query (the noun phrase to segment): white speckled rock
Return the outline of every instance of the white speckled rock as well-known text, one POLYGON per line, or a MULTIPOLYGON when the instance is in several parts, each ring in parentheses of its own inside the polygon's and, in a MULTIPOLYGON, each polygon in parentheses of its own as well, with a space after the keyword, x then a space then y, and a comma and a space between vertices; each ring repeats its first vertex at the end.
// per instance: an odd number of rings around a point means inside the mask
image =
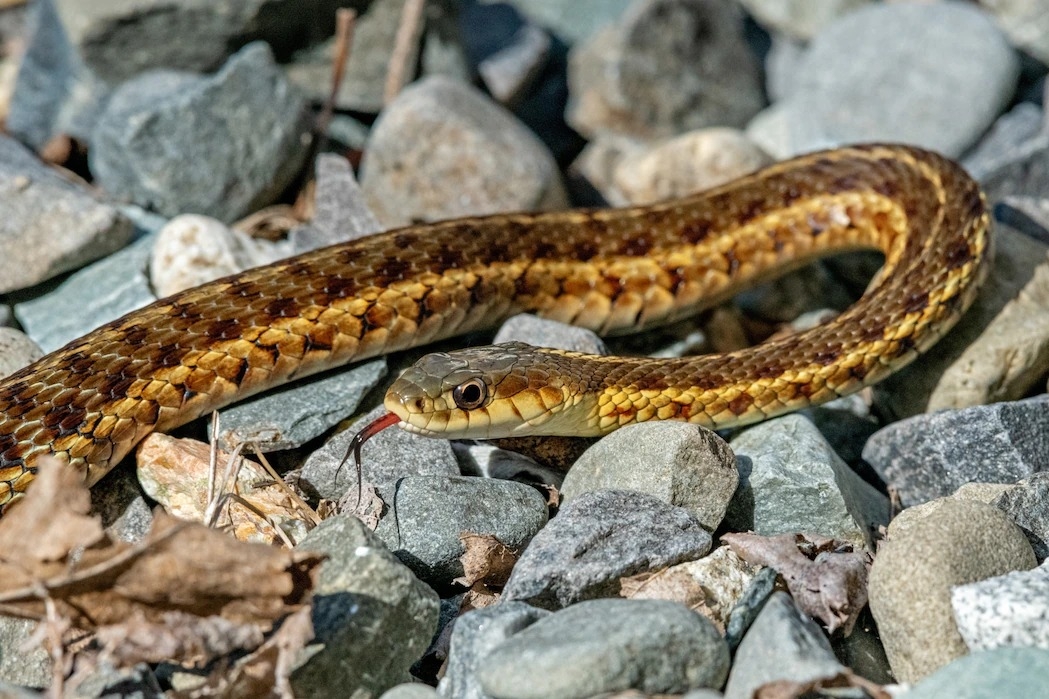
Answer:
POLYGON ((957 628, 951 608, 951 587, 1035 567, 1035 558, 1031 546, 1021 531, 1003 512, 992 506, 977 502, 944 498, 905 511, 889 526, 886 539, 874 560, 869 579, 869 601, 890 663, 897 680, 914 683, 969 651, 957 628))
POLYGON ((1034 646, 1049 650, 1049 564, 1044 563, 1034 570, 1013 572, 1005 575, 955 587, 951 590, 951 602, 959 632, 970 650, 983 650, 1005 646, 1034 646))
POLYGON ((216 219, 201 215, 185 214, 171 219, 157 234, 150 259, 150 278, 158 297, 164 297, 221 277, 275 261, 291 254, 291 248, 287 243, 258 240, 228 227, 216 219))

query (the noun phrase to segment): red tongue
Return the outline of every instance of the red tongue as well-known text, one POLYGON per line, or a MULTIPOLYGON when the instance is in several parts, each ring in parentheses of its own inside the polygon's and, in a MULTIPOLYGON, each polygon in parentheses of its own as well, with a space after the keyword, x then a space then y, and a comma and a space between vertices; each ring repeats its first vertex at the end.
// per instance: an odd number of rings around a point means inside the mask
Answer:
POLYGON ((348 446, 346 455, 343 459, 343 464, 352 451, 354 457, 357 476, 357 505, 355 509, 360 506, 362 487, 362 471, 361 448, 364 442, 388 427, 400 422, 400 418, 392 413, 387 413, 368 424, 355 435, 348 446))

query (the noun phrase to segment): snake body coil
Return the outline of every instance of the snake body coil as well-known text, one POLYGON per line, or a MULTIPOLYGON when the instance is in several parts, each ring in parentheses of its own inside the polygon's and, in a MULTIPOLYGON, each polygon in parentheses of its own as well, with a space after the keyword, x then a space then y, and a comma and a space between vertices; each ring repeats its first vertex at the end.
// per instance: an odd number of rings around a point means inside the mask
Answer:
MULTIPOLYGON (((985 202, 977 186, 954 162, 908 146, 874 146, 843 148, 787 161, 705 193, 651 206, 610 210, 500 215, 413 226, 321 250, 203 285, 133 312, 86 335, 0 382, 0 504, 10 501, 31 482, 35 458, 51 453, 82 471, 93 484, 151 431, 170 429, 248 395, 327 368, 492 325, 514 313, 528 311, 609 333, 665 322, 727 298, 740 289, 829 253, 867 248, 883 249, 887 262, 864 297, 834 321, 783 340, 729 354, 673 360, 580 357, 558 352, 542 353, 532 371, 555 375, 559 401, 593 404, 587 423, 548 427, 547 433, 579 430, 600 433, 629 422, 655 418, 687 419, 718 426, 754 419, 829 399, 880 379, 935 342, 966 310, 986 269, 991 251, 985 202)), ((479 434, 464 428, 462 415, 413 423, 408 406, 403 416, 418 432, 479 434)), ((517 408, 506 402, 504 412, 486 416, 480 432, 522 433, 502 422, 517 408)), ((503 382, 503 391, 532 389, 503 382)))

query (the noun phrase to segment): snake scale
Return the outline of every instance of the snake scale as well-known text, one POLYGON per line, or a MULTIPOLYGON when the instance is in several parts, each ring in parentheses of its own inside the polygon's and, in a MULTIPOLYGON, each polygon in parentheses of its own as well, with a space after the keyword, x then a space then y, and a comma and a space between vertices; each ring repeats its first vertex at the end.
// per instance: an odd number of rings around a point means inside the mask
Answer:
POLYGON ((986 273, 991 252, 986 204, 977 185, 954 162, 924 150, 895 145, 864 145, 801 156, 698 195, 643 207, 479 217, 416 225, 330 247, 193 288, 128 314, 66 345, 0 382, 0 505, 15 499, 32 480, 36 458, 53 453, 95 483, 150 432, 168 430, 243 397, 320 370, 492 325, 523 310, 608 333, 663 323, 725 299, 741 289, 831 252, 881 248, 887 261, 862 298, 835 320, 777 341, 733 353, 667 360, 595 357, 552 351, 521 355, 521 345, 426 356, 394 384, 385 404, 414 431, 444 435, 599 434, 631 422, 657 418, 681 419, 718 427, 749 422, 832 398, 879 380, 930 346, 963 314, 986 273))

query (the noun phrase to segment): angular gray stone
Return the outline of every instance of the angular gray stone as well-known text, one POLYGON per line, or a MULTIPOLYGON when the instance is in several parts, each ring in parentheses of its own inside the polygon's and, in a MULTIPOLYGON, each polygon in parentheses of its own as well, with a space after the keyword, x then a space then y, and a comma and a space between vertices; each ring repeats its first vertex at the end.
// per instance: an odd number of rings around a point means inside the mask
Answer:
POLYGON ((699 426, 673 422, 649 422, 628 426, 609 434, 587 450, 575 463, 565 478, 561 488, 562 502, 567 503, 584 492, 606 489, 640 491, 689 511, 711 532, 718 527, 735 492, 739 481, 735 457, 728 444, 715 433, 699 426))
POLYGON ((143 490, 133 468, 116 468, 106 475, 98 485, 90 490, 92 511, 100 517, 107 532, 114 539, 131 543, 137 543, 145 537, 152 525, 154 517, 152 507, 146 502, 143 490))
POLYGON ((518 314, 506 320, 501 326, 493 339, 492 344, 514 341, 524 342, 536 346, 554 348, 600 355, 608 354, 608 349, 603 340, 591 330, 528 314, 518 314))
POLYGON ((967 171, 978 180, 982 180, 997 169, 1029 154, 1034 143, 1045 129, 1045 116, 1042 108, 1030 102, 1022 102, 998 118, 976 146, 968 152, 962 162, 967 171))
POLYGON ((153 242, 152 236, 146 236, 127 247, 73 274, 47 294, 15 305, 13 312, 27 334, 46 352, 52 351, 102 325, 155 300, 146 272, 153 242))
POLYGON ((395 686, 383 693, 379 699, 436 699, 440 696, 434 688, 428 685, 417 683, 406 683, 395 686))
MULTIPOLYGON (((319 436, 356 411, 362 399, 387 375, 388 367, 384 357, 357 364, 350 368, 295 382, 292 386, 278 388, 240 402, 220 413, 219 445, 221 449, 230 450, 237 444, 246 443, 251 444, 251 450, 265 453, 298 447, 319 436)), ((209 422, 208 437, 213 437, 209 422)))
POLYGON ((741 641, 764 607, 769 598, 776 592, 778 574, 774 569, 766 567, 759 571, 740 599, 729 613, 725 634, 726 641, 733 652, 737 649, 741 641))
POLYGON ((970 651, 985 650, 1005 646, 1037 647, 1049 650, 1049 578, 1049 565, 1044 564, 1032 570, 1014 572, 1001 576, 954 587, 951 591, 951 603, 958 630, 970 651))
POLYGON ((763 100, 759 64, 743 38, 743 17, 738 6, 727 0, 643 0, 633 3, 617 25, 606 27, 572 50, 569 60, 569 103, 565 118, 581 133, 592 138, 605 131, 647 139, 666 137, 705 126, 741 126, 763 107, 763 100))
POLYGON ((711 539, 698 520, 684 509, 672 506, 644 493, 608 490, 583 493, 566 505, 550 523, 539 532, 517 562, 503 591, 504 600, 522 600, 539 607, 557 609, 583 600, 618 595, 620 578, 699 558, 710 550, 711 539))
POLYGON ((1049 472, 1041 471, 1018 482, 1012 487, 1006 489, 989 502, 1008 514, 1011 518, 1025 533, 1039 561, 1049 558, 1049 472))
POLYGON ((863 457, 890 487, 895 489, 903 505, 907 507, 951 494, 964 484, 972 482, 997 483, 1013 483, 1045 467, 1049 449, 1049 397, 1041 396, 1026 400, 920 415, 893 423, 871 436, 863 450, 863 457))
POLYGON ((977 140, 1011 99, 1015 89, 1020 68, 1015 53, 990 16, 965 3, 875 3, 837 19, 817 34, 799 65, 789 100, 792 116, 792 146, 800 152, 856 141, 901 141, 926 147, 956 157, 977 140))
POLYGON ((408 680, 408 669, 425 651, 437 626, 440 601, 432 589, 421 583, 358 519, 336 515, 323 521, 298 545, 300 550, 323 552, 329 557, 322 566, 313 599, 313 621, 316 637, 302 652, 290 678, 295 697, 330 697, 335 688, 342 688, 341 695, 358 699, 379 695, 387 689, 408 680))
POLYGON ((809 40, 835 19, 871 2, 871 0, 823 0, 815 3, 808 0, 740 0, 743 7, 763 26, 776 33, 784 34, 799 40, 809 40))
POLYGON ((635 689, 647 694, 677 694, 693 688, 722 686, 729 667, 729 650, 713 625, 702 616, 675 602, 656 600, 603 599, 581 602, 561 611, 542 618, 502 643, 489 654, 476 674, 487 694, 504 699, 547 699, 553 697, 589 697, 607 692, 635 689))
POLYGON ((996 699, 1031 699, 1045 696, 1045 677, 1049 675, 1049 650, 1034 648, 1001 648, 993 650, 977 652, 958 659, 913 686, 910 690, 898 695, 898 699, 981 699, 992 697, 996 699))
POLYGON ((777 592, 770 597, 738 647, 725 690, 725 699, 750 699, 761 685, 778 680, 788 680, 799 682, 835 676, 844 669, 838 662, 824 633, 814 621, 798 610, 789 596, 783 592, 777 592))
POLYGON ((5 213, 0 220, 0 256, 5 261, 0 271, 0 292, 7 292, 34 285, 120 249, 132 238, 133 226, 116 208, 99 200, 43 163, 16 141, 0 133, 0 208, 5 213))
MULTIPOLYGON (((372 484, 384 500, 391 502, 395 494, 396 481, 407 476, 454 476, 460 473, 457 460, 448 441, 423 437, 392 426, 382 431, 363 445, 361 454, 363 482, 372 484)), ((348 454, 348 448, 353 438, 359 430, 387 412, 381 405, 343 426, 308 457, 301 471, 299 485, 311 495, 336 500, 357 488, 357 476, 352 454, 348 454)))
POLYGON ((837 455, 810 421, 800 415, 788 415, 749 428, 729 443, 737 457, 740 485, 726 515, 724 526, 733 531, 752 531, 764 535, 809 531, 850 542, 857 546, 871 548, 871 536, 878 527, 888 522, 889 506, 887 498, 855 474, 837 455))
POLYGON ((44 354, 39 346, 25 334, 15 328, 7 327, 0 327, 0 377, 6 377, 40 358, 44 354))
POLYGON ((521 551, 547 521, 547 509, 545 501, 538 491, 526 484, 482 478, 434 476, 409 476, 399 480, 375 532, 392 552, 422 580, 436 589, 448 589, 464 572, 460 558, 466 549, 460 536, 467 533, 493 536, 513 551, 521 551))
MULTIPOLYGON (((561 0, 510 0, 509 4, 513 6, 535 23, 551 30, 560 38, 572 43, 585 39, 604 25, 613 22, 620 17, 630 4, 632 0, 575 0, 568 2, 561 0)), ((506 0, 482 0, 482 4, 492 4, 506 0)))
POLYGON ((366 204, 364 195, 347 160, 340 156, 332 154, 320 154, 316 162, 316 185, 313 217, 310 224, 293 230, 290 236, 296 253, 302 253, 328 245, 344 242, 380 232, 382 227, 366 204))
POLYGON ((951 587, 1035 567, 1035 556, 1023 533, 1006 515, 995 507, 978 502, 943 498, 906 510, 893 520, 871 568, 868 589, 870 606, 895 677, 901 682, 916 682, 969 651, 955 623, 951 605, 951 587))
POLYGON ((496 605, 472 610, 456 619, 452 634, 446 673, 440 682, 438 689, 441 696, 457 699, 488 699, 478 680, 478 671, 485 666, 487 656, 507 639, 550 614, 547 610, 535 608, 523 602, 503 601, 496 605))
POLYGON ((555 161, 540 140, 507 111, 470 86, 438 75, 416 82, 401 92, 384 110, 372 129, 362 166, 361 186, 378 220, 389 228, 420 220, 434 220, 507 211, 561 209, 567 202, 555 161))
POLYGON ((274 63, 268 46, 254 42, 237 53, 215 75, 203 76, 170 72, 150 72, 126 82, 115 92, 95 127, 89 161, 99 185, 111 194, 171 216, 181 213, 203 213, 228 222, 272 202, 296 175, 306 153, 304 137, 306 133, 305 101, 288 83, 274 63))

